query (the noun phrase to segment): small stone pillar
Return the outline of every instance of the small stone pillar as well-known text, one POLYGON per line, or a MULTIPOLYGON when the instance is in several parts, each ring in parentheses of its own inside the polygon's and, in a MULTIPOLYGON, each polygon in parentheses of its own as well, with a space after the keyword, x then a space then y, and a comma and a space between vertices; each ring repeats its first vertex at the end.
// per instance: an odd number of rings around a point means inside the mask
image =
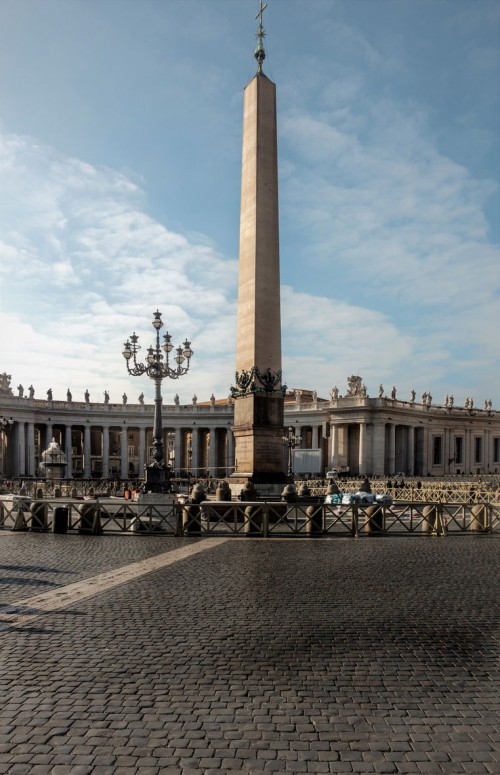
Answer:
POLYGON ((484 504, 474 504, 471 508, 471 515, 470 530, 475 531, 482 532, 486 532, 488 529, 488 521, 487 506, 484 504))
POLYGON ((368 506, 365 510, 365 532, 372 534, 382 534, 384 527, 384 515, 382 506, 378 504, 374 504, 368 506))
POLYGON ((202 484, 198 483, 192 487, 189 502, 183 507, 183 533, 187 536, 197 536, 201 535, 201 507, 199 504, 206 499, 206 493, 202 484))

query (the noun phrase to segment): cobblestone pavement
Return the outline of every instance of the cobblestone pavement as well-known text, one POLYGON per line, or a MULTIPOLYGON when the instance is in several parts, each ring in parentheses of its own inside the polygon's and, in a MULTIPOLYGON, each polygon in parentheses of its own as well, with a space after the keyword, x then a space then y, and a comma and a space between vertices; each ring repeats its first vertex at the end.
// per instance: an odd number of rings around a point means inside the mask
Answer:
MULTIPOLYGON (((314 540, 232 540, 57 611, 41 615, 25 627, 7 626, 0 634, 0 772, 15 775, 126 775, 210 773, 449 773, 500 773, 498 660, 499 652, 499 539, 492 536, 450 538, 427 537, 314 540)), ((190 545, 194 540, 169 538, 56 536, 11 533, 0 535, 1 601, 3 610, 32 596, 142 559, 190 545)))

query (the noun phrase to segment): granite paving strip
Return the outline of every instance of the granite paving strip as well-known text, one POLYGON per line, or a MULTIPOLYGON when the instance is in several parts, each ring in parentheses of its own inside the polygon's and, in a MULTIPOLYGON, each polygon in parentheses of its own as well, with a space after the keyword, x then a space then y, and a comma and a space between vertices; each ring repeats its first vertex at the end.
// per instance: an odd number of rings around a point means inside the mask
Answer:
POLYGON ((75 603, 136 579, 144 575, 173 564, 201 552, 216 548, 230 539, 223 538, 207 538, 202 541, 118 568, 44 593, 20 600, 13 606, 13 610, 6 610, 0 611, 0 629, 4 625, 20 627, 25 625, 29 625, 40 616, 69 606, 75 603))

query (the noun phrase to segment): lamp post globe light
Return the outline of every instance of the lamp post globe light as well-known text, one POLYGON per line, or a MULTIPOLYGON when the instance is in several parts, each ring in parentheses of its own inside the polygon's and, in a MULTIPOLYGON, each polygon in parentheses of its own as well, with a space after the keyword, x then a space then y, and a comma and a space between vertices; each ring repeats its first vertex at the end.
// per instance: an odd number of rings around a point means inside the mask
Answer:
POLYGON ((295 435, 294 427, 289 426, 287 430, 287 434, 282 437, 284 446, 288 448, 288 468, 287 473, 289 477, 293 477, 293 454, 292 456, 293 449, 301 444, 301 437, 295 435))
POLYGON ((147 355, 144 363, 137 362, 137 354, 140 349, 138 342, 138 336, 134 332, 124 345, 122 354, 125 359, 128 373, 134 376, 141 376, 145 374, 153 380, 155 385, 153 440, 153 462, 145 466, 146 477, 145 482, 146 491, 154 493, 164 493, 169 491, 170 485, 165 459, 164 447, 162 435, 162 406, 161 383, 164 378, 177 379, 187 373, 189 369, 192 355, 191 343, 186 339, 182 346, 175 348, 176 355, 171 359, 178 365, 171 365, 170 355, 174 349, 169 332, 163 335, 164 342, 160 345, 160 329, 164 326, 161 317, 162 312, 157 311, 153 313, 154 317, 152 324, 156 332, 156 344, 147 348, 147 355))

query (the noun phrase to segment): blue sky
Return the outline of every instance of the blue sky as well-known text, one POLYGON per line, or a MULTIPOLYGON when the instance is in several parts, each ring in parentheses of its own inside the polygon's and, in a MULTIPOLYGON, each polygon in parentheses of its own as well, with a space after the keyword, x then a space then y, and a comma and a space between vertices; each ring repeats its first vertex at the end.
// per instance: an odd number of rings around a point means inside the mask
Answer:
MULTIPOLYGON (((189 337, 195 354, 189 375, 163 386, 166 404, 177 391, 183 402, 227 395, 234 376, 241 150, 242 90, 253 75, 258 0, 0 0, 0 110, 2 137, 0 200, 1 345, 0 370, 12 374, 12 386, 33 384, 40 398, 52 387, 55 399, 64 399, 68 386, 80 401, 87 387, 95 401, 108 389, 112 402, 154 394, 150 381, 128 377, 121 353, 124 340, 135 329, 144 348, 152 341, 151 313, 159 307, 176 344, 189 337)), ((400 398, 430 390, 436 403, 452 393, 458 405, 471 395, 479 406, 488 397, 500 408, 499 199, 500 155, 500 2, 483 0, 270 0, 265 19, 267 57, 263 71, 277 83, 280 180, 280 219, 284 380, 291 387, 315 389, 325 398, 334 384, 344 393, 349 374, 361 374, 371 395, 396 385, 400 398)))

